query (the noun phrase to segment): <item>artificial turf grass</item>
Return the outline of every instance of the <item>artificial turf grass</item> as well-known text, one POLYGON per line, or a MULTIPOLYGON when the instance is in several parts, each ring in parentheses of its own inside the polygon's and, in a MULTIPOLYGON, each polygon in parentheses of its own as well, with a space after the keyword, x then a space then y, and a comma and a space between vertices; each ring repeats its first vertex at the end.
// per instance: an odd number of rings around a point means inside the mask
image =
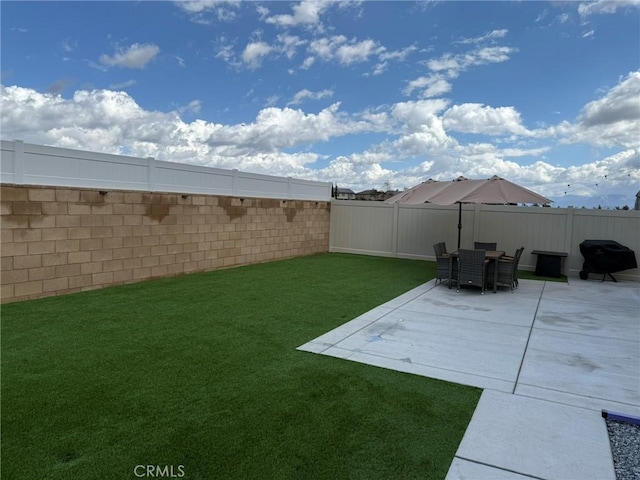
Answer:
POLYGON ((435 276, 435 263, 339 254, 318 255, 131 285, 65 296, 6 305, 2 309, 2 469, 7 478, 132 479, 135 465, 184 465, 185 478, 444 478, 479 397, 481 390, 295 350, 300 345, 435 276))

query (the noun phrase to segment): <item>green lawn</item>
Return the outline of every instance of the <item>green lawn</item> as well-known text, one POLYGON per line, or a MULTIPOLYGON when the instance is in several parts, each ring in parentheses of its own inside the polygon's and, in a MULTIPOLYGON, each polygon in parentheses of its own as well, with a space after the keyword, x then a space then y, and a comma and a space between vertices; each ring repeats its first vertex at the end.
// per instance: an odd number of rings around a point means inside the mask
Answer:
POLYGON ((444 478, 482 391, 477 389, 295 350, 300 345, 435 276, 435 262, 337 254, 311 256, 2 306, 2 446, 2 477, 8 479, 136 479, 146 465, 173 466, 174 478, 197 479, 431 479, 444 478))

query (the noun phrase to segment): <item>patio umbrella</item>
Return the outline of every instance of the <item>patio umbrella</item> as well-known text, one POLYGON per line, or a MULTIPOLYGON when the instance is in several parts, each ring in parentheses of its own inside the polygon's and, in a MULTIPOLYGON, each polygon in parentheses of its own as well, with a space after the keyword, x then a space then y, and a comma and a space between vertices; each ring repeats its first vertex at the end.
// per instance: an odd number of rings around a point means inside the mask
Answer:
POLYGON ((395 195, 386 200, 385 203, 421 204, 427 202, 432 197, 440 192, 444 189, 449 186, 449 182, 442 182, 431 179, 429 179, 416 186, 395 195))
POLYGON ((430 180, 387 200, 391 203, 404 203, 413 204, 429 202, 439 205, 452 205, 457 203, 459 207, 458 224, 458 249, 460 248, 462 208, 462 203, 501 204, 536 203, 547 204, 552 201, 530 190, 497 176, 488 179, 472 180, 460 177, 451 182, 438 182, 430 180), (395 202, 390 202, 396 198, 395 202))
POLYGON ((430 198, 428 202, 440 205, 450 205, 458 203, 459 207, 458 238, 458 250, 460 246, 460 241, 462 225, 461 221, 462 203, 501 204, 536 203, 549 204, 551 200, 523 187, 495 175, 487 180, 469 180, 462 177, 450 183, 448 187, 430 198))

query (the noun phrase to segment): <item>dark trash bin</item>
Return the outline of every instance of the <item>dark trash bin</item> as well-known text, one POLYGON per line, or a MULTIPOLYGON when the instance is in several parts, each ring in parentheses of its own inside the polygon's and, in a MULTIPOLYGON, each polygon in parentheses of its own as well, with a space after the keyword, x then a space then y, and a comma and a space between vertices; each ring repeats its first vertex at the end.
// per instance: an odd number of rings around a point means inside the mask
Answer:
POLYGON ((603 274, 603 282, 608 274, 614 281, 618 281, 613 277, 612 273, 629 269, 637 268, 635 253, 629 248, 611 240, 585 240, 580 245, 580 251, 584 258, 583 268, 579 275, 581 279, 587 280, 589 273, 603 274))

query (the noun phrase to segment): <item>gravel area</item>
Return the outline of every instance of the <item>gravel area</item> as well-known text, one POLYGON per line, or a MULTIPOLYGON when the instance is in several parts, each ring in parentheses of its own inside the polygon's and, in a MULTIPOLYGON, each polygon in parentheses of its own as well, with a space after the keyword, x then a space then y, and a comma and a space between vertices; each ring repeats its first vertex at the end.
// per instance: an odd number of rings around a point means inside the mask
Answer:
POLYGON ((606 423, 613 456, 614 463, 617 480, 636 480, 640 479, 640 425, 636 424, 606 419, 606 423))

